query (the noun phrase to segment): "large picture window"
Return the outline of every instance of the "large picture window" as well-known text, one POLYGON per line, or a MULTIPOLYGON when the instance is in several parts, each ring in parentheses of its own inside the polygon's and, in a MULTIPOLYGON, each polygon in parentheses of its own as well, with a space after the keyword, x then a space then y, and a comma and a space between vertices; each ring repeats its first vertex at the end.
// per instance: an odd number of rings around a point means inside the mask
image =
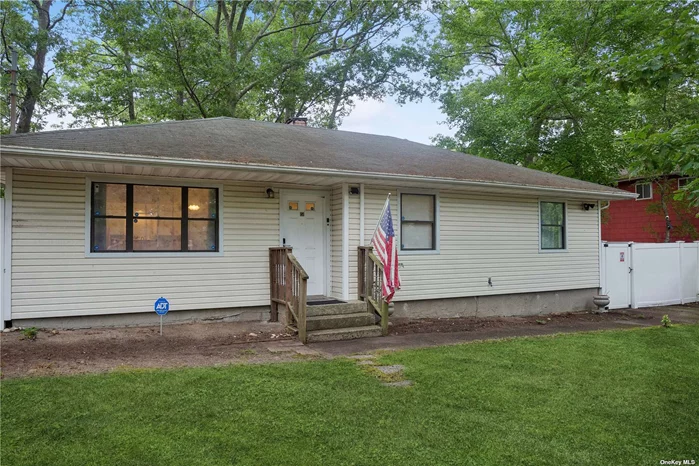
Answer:
POLYGON ((201 188, 109 183, 92 183, 91 196, 91 253, 127 252, 215 252, 219 250, 218 225, 218 188, 201 188))
POLYGON ((429 194, 412 194, 402 193, 400 197, 401 204, 400 208, 401 220, 401 250, 408 251, 425 251, 436 250, 436 196, 429 194))
POLYGON ((554 202, 540 202, 540 246, 542 250, 561 250, 566 248, 565 215, 565 204, 554 202))

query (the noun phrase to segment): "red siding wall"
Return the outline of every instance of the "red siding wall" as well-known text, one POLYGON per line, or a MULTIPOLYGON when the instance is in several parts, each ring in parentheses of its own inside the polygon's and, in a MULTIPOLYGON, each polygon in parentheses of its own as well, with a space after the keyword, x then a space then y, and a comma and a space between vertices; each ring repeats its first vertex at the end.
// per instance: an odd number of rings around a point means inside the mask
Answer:
MULTIPOLYGON (((601 233, 602 241, 663 242, 665 233, 665 219, 661 213, 649 213, 647 209, 649 205, 659 203, 660 199, 659 190, 657 184, 653 182, 653 199, 639 200, 612 201, 609 208, 603 211, 601 233)), ((697 239, 688 234, 683 234, 675 228, 671 232, 671 241, 692 241, 697 239)), ((632 192, 635 192, 636 181, 620 182, 618 188, 632 192)), ((678 215, 671 209, 670 217, 672 225, 676 227, 681 223, 678 215)), ((699 219, 695 217, 690 221, 699 232, 699 219)), ((684 219, 691 218, 685 215, 684 219)))

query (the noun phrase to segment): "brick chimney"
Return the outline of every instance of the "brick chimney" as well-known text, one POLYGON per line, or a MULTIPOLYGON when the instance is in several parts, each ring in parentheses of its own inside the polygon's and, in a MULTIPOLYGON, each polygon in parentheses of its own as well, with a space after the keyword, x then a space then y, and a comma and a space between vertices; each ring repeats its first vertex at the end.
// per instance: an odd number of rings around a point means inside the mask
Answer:
POLYGON ((295 117, 293 118, 289 118, 286 122, 286 124, 297 126, 307 126, 307 122, 308 118, 304 117, 295 117))

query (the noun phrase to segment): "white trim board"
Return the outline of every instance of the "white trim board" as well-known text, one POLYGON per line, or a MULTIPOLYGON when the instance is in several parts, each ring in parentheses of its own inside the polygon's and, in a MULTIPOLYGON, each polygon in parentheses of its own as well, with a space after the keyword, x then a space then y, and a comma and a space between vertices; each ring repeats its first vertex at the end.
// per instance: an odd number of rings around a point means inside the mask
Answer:
POLYGON ((342 243, 342 292, 343 300, 349 300, 349 229, 350 225, 349 212, 349 187, 348 183, 343 183, 342 186, 342 243))
POLYGON ((2 317, 3 321, 7 321, 12 320, 12 295, 11 291, 12 279, 12 227, 13 207, 12 199, 13 171, 10 166, 5 169, 5 192, 4 207, 3 230, 3 240, 2 249, 3 253, 2 276, 2 317))

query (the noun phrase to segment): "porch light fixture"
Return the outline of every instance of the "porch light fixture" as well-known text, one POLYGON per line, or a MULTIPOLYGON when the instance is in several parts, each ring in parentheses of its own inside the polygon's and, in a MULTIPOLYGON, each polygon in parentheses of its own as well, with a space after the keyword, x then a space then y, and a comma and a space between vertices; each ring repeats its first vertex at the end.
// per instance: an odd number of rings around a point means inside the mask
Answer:
POLYGON ((582 205, 582 209, 586 211, 588 211, 596 206, 596 204, 590 203, 583 203, 582 205))
POLYGON ((267 188, 266 191, 267 196, 269 199, 273 199, 275 197, 274 192, 272 188, 267 188))
POLYGON ((196 204, 191 204, 193 205, 189 205, 188 208, 191 211, 196 211, 200 210, 200 206, 196 204))

